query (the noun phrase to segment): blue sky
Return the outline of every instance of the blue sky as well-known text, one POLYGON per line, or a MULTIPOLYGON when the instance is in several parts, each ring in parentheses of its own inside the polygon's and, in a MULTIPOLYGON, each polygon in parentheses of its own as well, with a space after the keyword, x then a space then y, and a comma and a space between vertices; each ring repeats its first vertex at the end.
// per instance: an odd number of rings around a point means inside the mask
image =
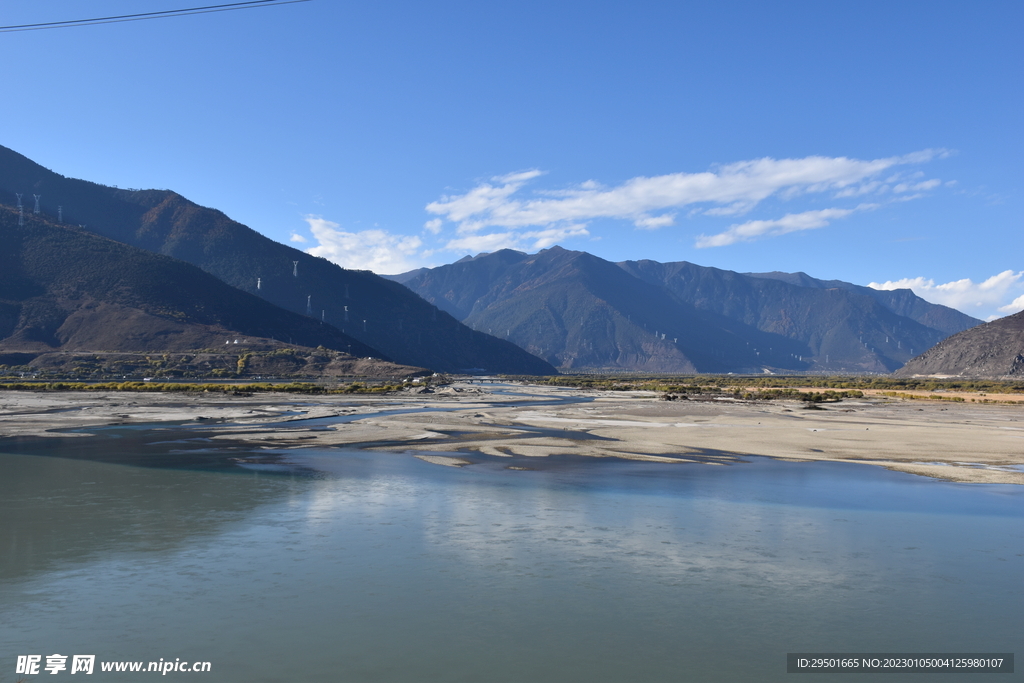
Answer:
MULTIPOLYGON (((984 319, 1024 309, 1023 126, 1024 5, 1019 2, 703 3, 584 2, 446 3, 310 1, 283 6, 89 27, 0 34, 7 87, 0 142, 65 175, 126 187, 172 189, 270 236, 351 267, 394 273, 506 246, 531 251, 555 244, 611 259, 683 260, 738 271, 804 271, 819 278, 914 287, 919 295, 984 319)), ((203 4, 165 0, 6 0, 0 24, 7 25, 180 8, 203 4)))

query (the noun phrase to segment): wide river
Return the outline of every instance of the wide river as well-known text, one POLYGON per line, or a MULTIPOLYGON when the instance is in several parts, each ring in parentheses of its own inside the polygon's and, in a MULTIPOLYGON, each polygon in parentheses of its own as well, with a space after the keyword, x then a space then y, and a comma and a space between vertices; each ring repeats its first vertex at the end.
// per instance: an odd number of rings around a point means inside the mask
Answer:
MULTIPOLYGON (((487 459, 461 469, 430 464, 403 453, 305 449, 282 453, 279 461, 245 462, 251 454, 213 449, 192 430, 105 429, 90 437, 0 442, 0 681, 18 681, 17 656, 41 655, 40 681, 71 678, 71 655, 96 655, 94 681, 197 680, 211 683, 417 681, 513 682, 779 681, 805 677, 786 673, 786 652, 1015 652, 1024 633, 1024 496, 1023 487, 952 484, 855 464, 779 462, 753 456, 729 466, 567 458, 487 459), (103 673, 102 661, 211 662, 209 673, 103 673), (42 669, 51 654, 68 655, 67 669, 52 676, 42 669)), ((1022 680, 1016 675, 927 675, 927 680, 1022 680)), ((812 674, 808 681, 849 680, 845 674, 812 674)), ((863 680, 908 680, 908 674, 871 675, 863 680)))

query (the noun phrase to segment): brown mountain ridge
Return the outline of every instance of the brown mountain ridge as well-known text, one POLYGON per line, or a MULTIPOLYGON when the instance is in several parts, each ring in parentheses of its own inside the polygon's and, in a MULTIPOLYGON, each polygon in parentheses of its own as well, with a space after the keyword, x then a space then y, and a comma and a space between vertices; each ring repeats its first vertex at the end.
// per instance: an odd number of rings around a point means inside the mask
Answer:
POLYGON ((931 376, 949 376, 984 379, 1019 379, 1024 377, 1024 311, 981 325, 952 336, 910 361, 894 374, 898 377, 931 376))

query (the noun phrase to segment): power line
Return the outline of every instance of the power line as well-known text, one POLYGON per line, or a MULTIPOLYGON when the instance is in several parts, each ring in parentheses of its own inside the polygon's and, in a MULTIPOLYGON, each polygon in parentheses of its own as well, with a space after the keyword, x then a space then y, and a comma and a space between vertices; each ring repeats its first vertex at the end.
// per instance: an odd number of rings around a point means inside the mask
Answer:
POLYGON ((0 32, 14 32, 117 23, 209 13, 247 9, 307 2, 311 0, 249 0, 249 1, 181 9, 85 19, 6 26, 0 26, 0 32))

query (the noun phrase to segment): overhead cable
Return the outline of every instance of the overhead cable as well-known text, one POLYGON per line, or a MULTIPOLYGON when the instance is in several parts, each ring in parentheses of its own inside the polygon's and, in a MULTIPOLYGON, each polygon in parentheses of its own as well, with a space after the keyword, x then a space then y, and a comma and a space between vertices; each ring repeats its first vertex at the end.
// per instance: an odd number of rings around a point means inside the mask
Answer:
POLYGON ((83 19, 7 26, 0 26, 0 32, 14 32, 85 26, 174 17, 219 12, 239 10, 307 2, 312 0, 250 0, 250 1, 162 11, 83 19))

